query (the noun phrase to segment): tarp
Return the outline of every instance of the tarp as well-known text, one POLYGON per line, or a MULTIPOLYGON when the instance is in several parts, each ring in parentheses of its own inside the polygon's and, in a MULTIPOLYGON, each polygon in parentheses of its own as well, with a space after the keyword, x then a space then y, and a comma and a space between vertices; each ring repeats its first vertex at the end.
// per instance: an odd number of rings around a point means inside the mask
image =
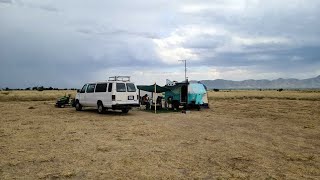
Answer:
MULTIPOLYGON (((140 85, 136 87, 140 90, 141 90, 149 92, 155 92, 155 85, 140 85)), ((170 89, 163 87, 162 87, 158 85, 156 85, 156 93, 161 93, 163 92, 170 91, 170 89)))
POLYGON ((199 84, 191 83, 193 84, 189 84, 188 89, 188 101, 189 103, 193 101, 196 103, 194 104, 201 104, 205 103, 203 101, 203 97, 206 93, 205 86, 204 88, 203 84, 199 84))
POLYGON ((206 93, 206 90, 203 84, 196 83, 193 83, 189 84, 188 88, 188 92, 194 94, 202 94, 206 93))

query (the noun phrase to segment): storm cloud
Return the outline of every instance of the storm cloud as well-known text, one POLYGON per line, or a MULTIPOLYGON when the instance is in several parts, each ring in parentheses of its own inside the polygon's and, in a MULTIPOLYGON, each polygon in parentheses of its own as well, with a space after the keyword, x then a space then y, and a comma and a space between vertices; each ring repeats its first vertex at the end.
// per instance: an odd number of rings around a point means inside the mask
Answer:
POLYGON ((133 80, 140 84, 146 84, 156 82, 163 84, 166 78, 181 81, 184 77, 183 65, 177 60, 188 59, 188 76, 190 80, 213 79, 221 78, 234 80, 253 79, 300 78, 314 77, 320 74, 320 20, 320 2, 315 0, 302 1, 298 0, 271 0, 267 1, 259 0, 218 0, 154 1, 138 0, 134 1, 124 0, 115 1, 37 0, 0 0, 0 88, 9 87, 21 88, 39 85, 61 87, 80 87, 84 82, 103 80, 113 75, 131 75, 133 80))

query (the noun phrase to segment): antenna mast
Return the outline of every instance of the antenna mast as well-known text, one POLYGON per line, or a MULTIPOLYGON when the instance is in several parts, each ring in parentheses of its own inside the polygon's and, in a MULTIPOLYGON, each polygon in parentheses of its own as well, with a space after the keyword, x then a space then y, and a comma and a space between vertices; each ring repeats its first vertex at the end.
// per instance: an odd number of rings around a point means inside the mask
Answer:
POLYGON ((187 82, 187 75, 186 77, 187 69, 187 65, 186 67, 187 63, 187 60, 178 60, 184 62, 185 68, 185 82, 187 82))

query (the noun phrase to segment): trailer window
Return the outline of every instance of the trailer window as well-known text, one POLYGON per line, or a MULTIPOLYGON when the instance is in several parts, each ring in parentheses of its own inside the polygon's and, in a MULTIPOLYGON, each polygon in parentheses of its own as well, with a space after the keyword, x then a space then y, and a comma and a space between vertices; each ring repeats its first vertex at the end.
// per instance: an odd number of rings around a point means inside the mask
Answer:
POLYGON ((126 92, 126 88, 125 83, 117 83, 116 86, 117 92, 126 92))
POLYGON ((89 84, 87 88, 87 93, 93 93, 95 88, 95 85, 97 84, 89 84))
POLYGON ((132 83, 128 83, 126 84, 127 86, 127 92, 136 92, 136 89, 134 84, 132 83))
POLYGON ((96 92, 106 92, 107 88, 107 83, 103 83, 101 84, 97 84, 95 91, 96 92))

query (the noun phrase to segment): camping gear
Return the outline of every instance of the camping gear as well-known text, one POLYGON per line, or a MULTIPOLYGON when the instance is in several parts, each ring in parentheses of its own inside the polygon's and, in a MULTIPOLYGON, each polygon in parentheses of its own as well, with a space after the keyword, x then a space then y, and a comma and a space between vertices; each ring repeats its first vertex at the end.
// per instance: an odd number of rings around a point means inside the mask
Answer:
MULTIPOLYGON (((161 109, 162 107, 161 98, 156 94, 166 92, 171 90, 165 87, 162 87, 158 85, 156 83, 152 85, 141 85, 136 87, 139 89, 139 96, 140 98, 141 91, 149 92, 153 93, 152 94, 153 99, 151 103, 147 104, 146 105, 146 109, 149 110, 150 108, 154 110, 156 114, 156 110, 158 109, 161 109)), ((144 102, 140 103, 143 104, 144 104, 144 102)))
MULTIPOLYGON (((165 94, 164 99, 166 102, 166 106, 164 107, 169 107, 172 109, 179 109, 179 106, 184 106, 185 110, 187 108, 195 108, 199 110, 201 106, 202 107, 208 107, 208 99, 206 87, 203 84, 199 83, 195 83, 183 82, 181 83, 175 82, 162 87, 155 84, 154 85, 140 86, 136 86, 139 90, 139 96, 140 94, 140 90, 154 93, 153 96, 157 93, 163 93, 165 94)), ((159 102, 157 100, 157 104, 161 104, 160 99, 159 102)), ((155 98, 153 102, 156 102, 155 98)))

